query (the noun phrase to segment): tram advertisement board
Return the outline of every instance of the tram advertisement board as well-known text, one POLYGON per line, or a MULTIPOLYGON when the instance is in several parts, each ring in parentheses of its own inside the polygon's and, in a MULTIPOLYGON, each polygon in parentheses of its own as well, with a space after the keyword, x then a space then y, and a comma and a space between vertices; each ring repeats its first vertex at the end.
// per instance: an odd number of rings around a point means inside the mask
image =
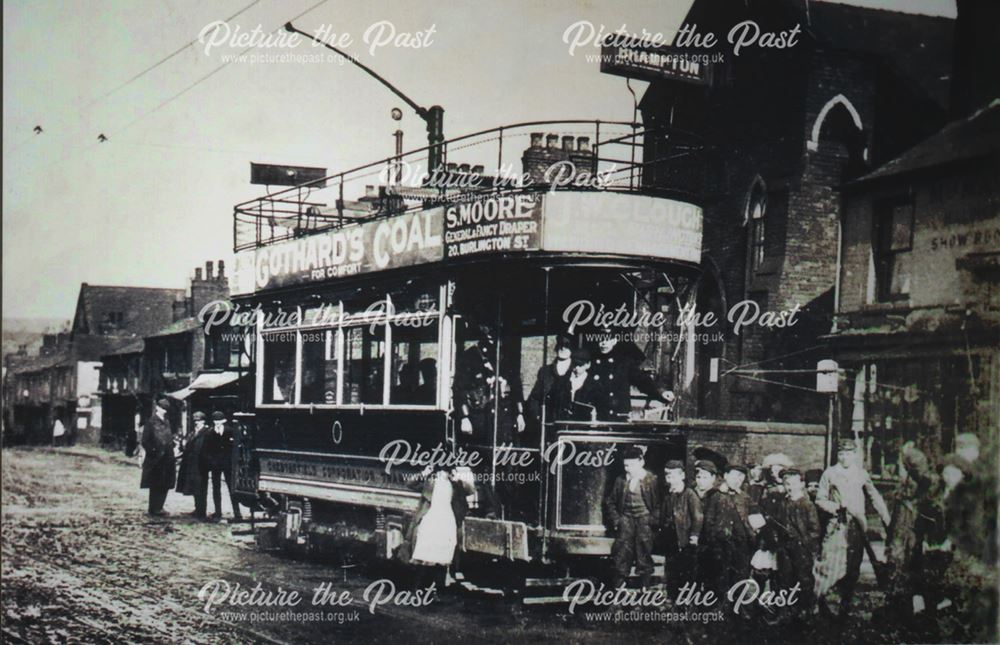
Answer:
POLYGON ((237 293, 310 283, 383 270, 467 257, 518 252, 551 252, 635 256, 698 263, 701 255, 702 209, 692 204, 668 199, 600 191, 560 191, 493 194, 489 197, 327 231, 239 253, 232 292, 237 293))
POLYGON ((517 193, 493 195, 483 199, 453 204, 445 208, 445 257, 454 258, 487 253, 533 251, 540 250, 543 193, 517 193))
POLYGON ((437 261, 443 257, 443 230, 442 209, 438 208, 327 231, 256 249, 247 254, 238 254, 237 263, 241 285, 245 287, 246 277, 252 275, 255 288, 261 289, 295 285, 437 261))

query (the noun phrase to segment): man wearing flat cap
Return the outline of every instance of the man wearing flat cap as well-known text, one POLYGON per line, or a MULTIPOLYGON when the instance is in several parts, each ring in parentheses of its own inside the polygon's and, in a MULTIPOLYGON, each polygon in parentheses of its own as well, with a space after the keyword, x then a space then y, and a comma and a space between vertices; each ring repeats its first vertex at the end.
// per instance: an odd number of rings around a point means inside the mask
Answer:
POLYGON ((145 424, 141 440, 141 444, 145 452, 145 458, 143 462, 140 487, 149 490, 148 514, 152 516, 166 516, 163 508, 168 492, 176 482, 176 465, 172 430, 167 415, 170 405, 168 399, 159 399, 154 407, 153 413, 145 424))
POLYGON ((241 518, 240 509, 233 492, 232 466, 233 438, 233 430, 226 420, 225 414, 220 411, 212 413, 212 426, 208 430, 203 442, 200 461, 202 476, 200 496, 204 499, 207 495, 208 481, 211 477, 214 508, 212 519, 219 521, 222 517, 221 479, 225 478, 233 508, 234 517, 238 522, 241 518))
POLYGON ((671 460, 664 465, 664 475, 667 488, 662 497, 659 514, 660 540, 665 558, 665 572, 669 591, 675 593, 686 583, 694 581, 698 544, 703 522, 702 504, 697 494, 685 485, 686 472, 683 462, 676 460, 671 460))
POLYGON ((743 487, 748 471, 745 466, 730 464, 723 469, 724 482, 704 506, 704 525, 702 536, 709 554, 718 565, 717 576, 712 587, 721 598, 737 582, 749 578, 749 567, 754 541, 753 532, 749 519, 751 502, 743 487))

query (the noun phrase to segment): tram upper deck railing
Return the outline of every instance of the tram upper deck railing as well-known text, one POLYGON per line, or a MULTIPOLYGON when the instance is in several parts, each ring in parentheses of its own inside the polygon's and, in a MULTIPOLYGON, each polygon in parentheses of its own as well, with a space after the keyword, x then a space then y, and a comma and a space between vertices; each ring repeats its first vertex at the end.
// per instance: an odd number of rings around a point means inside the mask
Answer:
POLYGON ((412 211, 418 211, 499 191, 596 190, 638 192, 696 201, 700 192, 702 144, 694 135, 671 128, 648 128, 633 122, 585 120, 529 121, 497 127, 449 139, 440 144, 444 164, 432 173, 427 167, 430 145, 239 203, 234 208, 234 251, 239 251, 412 211))

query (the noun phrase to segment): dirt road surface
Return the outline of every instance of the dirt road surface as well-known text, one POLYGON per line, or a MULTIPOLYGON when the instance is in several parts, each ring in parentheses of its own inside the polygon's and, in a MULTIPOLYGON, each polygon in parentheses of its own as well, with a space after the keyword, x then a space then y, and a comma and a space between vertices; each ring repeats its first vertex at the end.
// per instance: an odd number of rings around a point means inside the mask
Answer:
MULTIPOLYGON (((203 523, 189 517, 193 499, 171 493, 166 506, 172 517, 156 520, 145 515, 146 493, 138 489, 139 469, 133 460, 95 448, 7 449, 2 452, 2 641, 36 643, 270 643, 357 642, 431 643, 536 641, 566 643, 639 641, 708 642, 745 640, 733 636, 748 627, 677 622, 625 616, 610 609, 593 615, 578 610, 573 616, 562 606, 525 607, 483 594, 463 592, 436 595, 428 607, 382 605, 370 612, 364 594, 373 582, 401 573, 335 556, 320 560, 258 552, 246 524, 203 523), (235 607, 223 601, 207 608, 202 588, 252 591, 259 582, 259 594, 297 591, 302 598, 296 606, 235 607), (324 584, 338 595, 348 591, 349 605, 313 604, 315 589, 324 584)), ((838 641, 824 625, 811 625, 794 632, 801 638, 818 642, 838 641)), ((789 633, 752 629, 744 637, 752 642, 785 641, 789 633)), ((866 640, 883 640, 885 633, 862 626, 856 635, 866 640)), ((872 593, 869 602, 880 602, 872 593)))

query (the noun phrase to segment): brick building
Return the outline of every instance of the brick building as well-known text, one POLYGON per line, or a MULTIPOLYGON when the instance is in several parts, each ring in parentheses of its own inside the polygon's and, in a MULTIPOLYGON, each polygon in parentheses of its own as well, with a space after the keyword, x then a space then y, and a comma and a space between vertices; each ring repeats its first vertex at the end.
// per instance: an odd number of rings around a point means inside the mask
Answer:
POLYGON ((832 337, 835 354, 845 374, 840 393, 842 430, 862 440, 874 472, 891 476, 901 443, 916 440, 926 452, 939 456, 952 450, 957 432, 976 432, 994 450, 1000 419, 1000 187, 1000 99, 989 106, 955 122, 887 164, 844 186, 843 263, 840 275, 837 328, 832 337))
POLYGON ((98 395, 101 357, 108 349, 140 338, 171 319, 176 301, 183 298, 183 290, 136 287, 99 286, 82 283, 71 328, 59 334, 46 334, 37 357, 24 357, 11 365, 6 375, 4 392, 5 402, 6 441, 16 443, 51 442, 53 424, 59 418, 74 440, 96 441, 102 424, 102 409, 98 395))
POLYGON ((195 406, 232 410, 234 406, 242 346, 230 340, 228 327, 216 327, 206 336, 199 314, 205 307, 215 303, 228 303, 229 287, 224 261, 210 262, 203 268, 196 268, 186 296, 174 302, 170 321, 144 335, 140 341, 117 346, 102 357, 101 393, 108 411, 105 441, 119 445, 128 441, 130 432, 150 415, 154 400, 167 396, 178 402, 172 411, 172 420, 176 428, 186 428, 195 406))
POLYGON ((953 20, 827 3, 695 0, 685 21, 702 33, 715 33, 723 45, 713 51, 722 57, 700 79, 661 77, 653 79, 639 106, 645 126, 660 133, 644 137, 644 182, 648 189, 692 194, 704 207, 705 218, 701 283, 698 287, 698 308, 722 319, 741 301, 749 311, 797 312, 795 326, 767 329, 753 324, 737 333, 724 321, 724 340, 699 345, 697 391, 683 412, 694 417, 826 424, 829 398, 815 392, 817 362, 830 356, 824 337, 832 327, 839 241, 840 184, 890 159, 940 127, 947 115, 953 20), (755 20, 763 31, 801 31, 794 46, 786 49, 745 48, 735 57, 725 36, 743 20, 755 20), (680 131, 700 143, 685 155, 669 154, 680 131), (720 377, 712 380, 714 362, 720 377))

